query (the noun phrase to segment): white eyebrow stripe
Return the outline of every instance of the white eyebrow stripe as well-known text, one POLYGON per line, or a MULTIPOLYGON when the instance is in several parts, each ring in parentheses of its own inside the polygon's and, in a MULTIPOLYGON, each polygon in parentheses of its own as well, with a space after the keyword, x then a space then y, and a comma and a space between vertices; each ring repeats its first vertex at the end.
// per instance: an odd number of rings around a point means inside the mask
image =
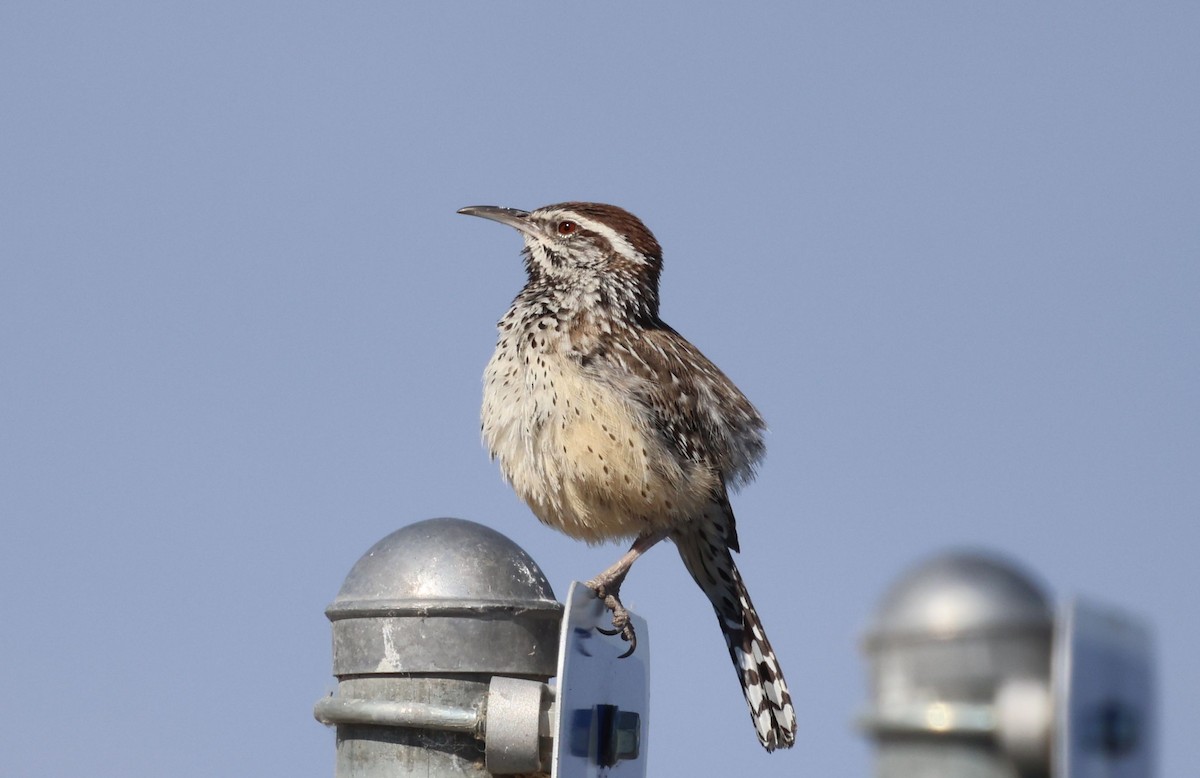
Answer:
POLYGON ((566 218, 576 222, 583 228, 593 232, 607 239, 614 250, 624 258, 638 264, 648 264, 647 258, 633 247, 626 237, 605 224, 579 215, 570 211, 560 211, 550 215, 555 218, 566 218))

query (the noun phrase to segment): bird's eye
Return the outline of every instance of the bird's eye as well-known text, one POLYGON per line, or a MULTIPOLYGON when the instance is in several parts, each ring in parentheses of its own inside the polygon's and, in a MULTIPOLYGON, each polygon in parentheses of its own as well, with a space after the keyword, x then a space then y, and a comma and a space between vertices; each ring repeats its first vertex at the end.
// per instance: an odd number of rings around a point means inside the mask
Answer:
POLYGON ((558 222, 557 231, 562 236, 570 235, 576 232, 579 226, 575 222, 568 220, 558 222))

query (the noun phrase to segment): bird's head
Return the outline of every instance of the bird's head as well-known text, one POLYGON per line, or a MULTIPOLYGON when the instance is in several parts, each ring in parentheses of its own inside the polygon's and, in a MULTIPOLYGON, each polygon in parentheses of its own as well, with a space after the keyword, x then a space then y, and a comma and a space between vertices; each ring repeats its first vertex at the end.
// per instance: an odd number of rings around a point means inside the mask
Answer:
POLYGON ((636 216, 617 206, 596 203, 568 202, 542 207, 530 212, 493 206, 472 206, 460 209, 458 213, 490 219, 512 227, 520 232, 525 242, 526 269, 531 282, 567 288, 593 289, 613 304, 633 304, 656 317, 658 308, 658 285, 662 264, 661 248, 653 235, 636 216))

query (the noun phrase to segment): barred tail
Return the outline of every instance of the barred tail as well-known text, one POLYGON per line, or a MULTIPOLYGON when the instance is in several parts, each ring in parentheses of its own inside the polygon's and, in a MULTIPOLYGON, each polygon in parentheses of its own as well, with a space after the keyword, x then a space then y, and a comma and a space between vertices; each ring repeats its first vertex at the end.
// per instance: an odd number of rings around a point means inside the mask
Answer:
POLYGON ((704 522, 695 522, 686 529, 672 535, 686 567, 713 605, 746 699, 759 740, 767 751, 794 746, 797 725, 793 704, 778 662, 732 557, 727 536, 732 531, 732 516, 725 528, 725 522, 705 517, 704 522))

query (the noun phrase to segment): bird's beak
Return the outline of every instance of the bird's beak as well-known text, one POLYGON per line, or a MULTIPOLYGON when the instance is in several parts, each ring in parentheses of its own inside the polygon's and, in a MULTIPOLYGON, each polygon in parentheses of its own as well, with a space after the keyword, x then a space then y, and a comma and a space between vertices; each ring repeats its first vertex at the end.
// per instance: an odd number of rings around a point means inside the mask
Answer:
POLYGON ((493 206, 469 206, 457 210, 458 214, 470 215, 492 220, 512 227, 525 234, 534 234, 534 229, 528 220, 529 212, 516 209, 493 206))

